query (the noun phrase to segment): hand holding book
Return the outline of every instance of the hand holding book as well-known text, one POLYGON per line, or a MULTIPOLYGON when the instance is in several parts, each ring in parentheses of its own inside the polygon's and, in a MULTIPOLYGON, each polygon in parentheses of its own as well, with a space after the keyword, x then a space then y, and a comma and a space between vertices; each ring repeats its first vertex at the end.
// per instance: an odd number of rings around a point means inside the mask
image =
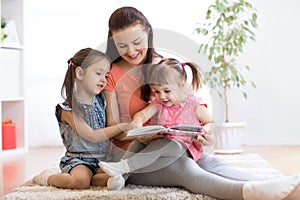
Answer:
POLYGON ((128 131, 127 136, 130 137, 148 137, 156 134, 162 132, 160 133, 169 134, 184 135, 188 135, 192 136, 204 134, 204 132, 202 126, 185 125, 181 125, 168 128, 162 127, 164 126, 154 125, 150 125, 152 126, 147 126, 139 128, 138 128, 128 131))

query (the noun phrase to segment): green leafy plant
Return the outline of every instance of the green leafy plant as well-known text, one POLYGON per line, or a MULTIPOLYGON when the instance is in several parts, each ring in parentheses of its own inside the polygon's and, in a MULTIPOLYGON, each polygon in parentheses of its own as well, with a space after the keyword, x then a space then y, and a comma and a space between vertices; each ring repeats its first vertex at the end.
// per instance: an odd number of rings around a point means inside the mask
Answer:
POLYGON ((5 34, 4 29, 6 26, 7 22, 5 18, 1 18, 1 38, 0 42, 2 42, 7 36, 7 34, 5 34))
MULTIPOLYGON (((199 25, 195 30, 197 34, 203 36, 201 44, 200 42, 199 53, 204 52, 208 57, 208 58, 213 64, 210 69, 205 75, 205 80, 211 89, 216 89, 221 97, 224 97, 226 108, 225 119, 227 123, 229 121, 228 106, 228 90, 232 87, 240 88, 250 82, 253 87, 256 87, 255 83, 251 80, 247 80, 243 74, 244 69, 248 70, 251 68, 247 65, 242 65, 238 63, 238 58, 243 52, 244 46, 248 40, 255 40, 255 35, 254 31, 257 27, 257 15, 256 10, 250 2, 243 0, 234 0, 230 1, 224 0, 217 0, 211 5, 210 5, 206 13, 206 19, 205 23, 199 25)), ((243 94, 245 98, 247 98, 247 94, 244 90, 243 94)))

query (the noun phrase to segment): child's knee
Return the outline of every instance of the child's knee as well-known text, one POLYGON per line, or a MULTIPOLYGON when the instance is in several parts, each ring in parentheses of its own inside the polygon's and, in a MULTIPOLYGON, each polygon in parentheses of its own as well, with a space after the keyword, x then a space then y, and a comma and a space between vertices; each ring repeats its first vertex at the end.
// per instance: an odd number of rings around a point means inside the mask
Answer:
POLYGON ((90 178, 88 177, 75 177, 71 178, 71 179, 69 183, 69 188, 76 189, 86 189, 90 187, 90 178))
POLYGON ((178 155, 182 155, 182 152, 183 154, 186 150, 186 149, 180 142, 172 140, 169 144, 170 146, 169 150, 170 150, 172 154, 178 155))

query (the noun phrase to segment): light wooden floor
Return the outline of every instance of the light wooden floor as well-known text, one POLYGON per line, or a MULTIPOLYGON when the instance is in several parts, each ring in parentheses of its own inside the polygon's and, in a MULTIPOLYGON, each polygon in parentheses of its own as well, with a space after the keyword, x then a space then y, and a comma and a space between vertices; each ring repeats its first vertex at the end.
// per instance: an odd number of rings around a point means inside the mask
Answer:
MULTIPOLYGON (((44 169, 51 167, 57 167, 61 156, 64 154, 64 147, 59 147, 51 148, 40 148, 30 149, 27 153, 20 155, 12 157, 5 157, 0 159, 0 197, 26 181, 31 179, 35 175, 44 169)), ((290 175, 300 173, 300 146, 243 146, 244 152, 242 153, 252 153, 256 152, 263 156, 274 168, 278 170, 284 175, 290 175)))
POLYGON ((244 152, 242 153, 254 153, 254 152, 258 153, 264 157, 264 159, 268 161, 274 168, 278 170, 284 175, 290 175, 300 173, 300 146, 244 146, 244 152))

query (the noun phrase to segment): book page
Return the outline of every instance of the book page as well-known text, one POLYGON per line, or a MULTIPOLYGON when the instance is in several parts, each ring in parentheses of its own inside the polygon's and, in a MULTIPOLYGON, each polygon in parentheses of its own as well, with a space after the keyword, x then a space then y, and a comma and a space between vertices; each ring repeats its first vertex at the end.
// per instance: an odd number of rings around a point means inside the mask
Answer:
POLYGON ((168 132, 169 134, 184 135, 190 135, 192 136, 204 134, 203 128, 202 126, 190 125, 180 125, 176 126, 168 128, 168 132))
POLYGON ((152 126, 147 126, 135 129, 128 131, 127 136, 128 137, 148 137, 156 134, 166 129, 162 126, 156 125, 150 125, 152 126))
POLYGON ((162 131, 166 131, 165 134, 167 134, 186 135, 193 136, 204 133, 202 130, 202 126, 186 125, 181 125, 168 128, 162 127, 164 126, 154 125, 149 125, 151 126, 147 126, 139 128, 138 128, 128 131, 127 136, 128 137, 148 137, 156 134, 162 131))

